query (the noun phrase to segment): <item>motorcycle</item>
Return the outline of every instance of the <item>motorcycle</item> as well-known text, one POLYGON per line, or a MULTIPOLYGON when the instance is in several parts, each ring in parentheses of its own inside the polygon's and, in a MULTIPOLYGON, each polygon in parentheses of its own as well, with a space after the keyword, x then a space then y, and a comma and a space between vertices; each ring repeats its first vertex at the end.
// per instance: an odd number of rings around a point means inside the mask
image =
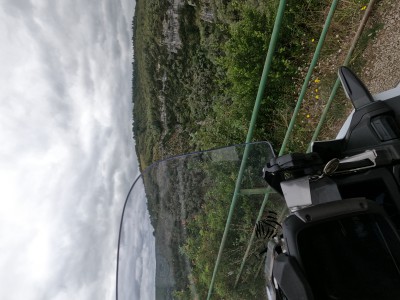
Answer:
POLYGON ((147 201, 148 215, 153 231, 155 267, 149 268, 147 276, 152 277, 152 297, 159 299, 201 299, 206 298, 231 201, 237 201, 224 249, 220 258, 213 293, 214 298, 240 299, 400 299, 400 95, 398 88, 373 96, 355 74, 348 68, 340 67, 339 76, 347 96, 353 103, 354 113, 349 117, 336 140, 315 142, 310 153, 292 153, 277 158, 269 142, 258 142, 181 155, 157 162, 145 169, 135 181, 127 197, 122 215, 118 248, 116 299, 132 299, 137 262, 133 254, 138 233, 133 212, 138 201, 147 201), (245 252, 247 256, 238 287, 234 282, 245 252), (256 218, 267 193, 269 197, 258 223, 256 218), (248 241, 254 230, 258 238, 248 247, 248 241))
POLYGON ((376 95, 374 99, 365 86, 351 70, 342 66, 339 70, 339 76, 346 94, 354 106, 354 111, 339 134, 344 137, 332 141, 314 142, 310 154, 292 154, 274 159, 264 168, 264 178, 283 195, 291 213, 282 223, 282 238, 271 241, 268 246, 270 250, 266 267, 269 280, 270 299, 396 299, 400 297, 400 246, 398 233, 400 228, 399 201, 400 134, 399 121, 400 106, 398 88, 376 95))

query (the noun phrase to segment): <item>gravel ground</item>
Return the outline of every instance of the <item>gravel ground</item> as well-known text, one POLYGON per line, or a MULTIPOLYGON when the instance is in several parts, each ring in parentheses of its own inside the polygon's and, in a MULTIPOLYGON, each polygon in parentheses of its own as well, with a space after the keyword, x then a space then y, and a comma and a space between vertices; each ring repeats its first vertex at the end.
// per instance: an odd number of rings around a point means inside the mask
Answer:
MULTIPOLYGON (((365 84, 372 94, 376 94, 393 88, 400 83, 400 0, 382 0, 375 3, 371 14, 367 22, 364 32, 379 27, 381 28, 375 35, 373 39, 369 40, 366 48, 363 52, 362 57, 364 61, 361 72, 355 72, 365 84)), ((344 100, 343 102, 346 110, 343 120, 335 119, 326 126, 323 132, 322 139, 331 138, 335 137, 348 115, 354 109, 349 100, 344 100)))
POLYGON ((367 60, 362 72, 360 76, 366 85, 373 94, 381 92, 394 87, 400 82, 400 0, 384 1, 382 0, 375 4, 368 26, 373 26, 373 24, 383 24, 383 28, 378 32, 374 39, 370 41, 362 57, 367 60))
MULTIPOLYGON (((363 36, 359 41, 359 47, 365 50, 357 49, 353 55, 355 60, 353 68, 373 95, 395 87, 400 81, 400 0, 376 0, 363 33, 371 35, 366 42, 363 36), (361 45, 367 43, 366 49, 361 45), (358 70, 361 65, 361 71, 358 70)), ((348 33, 336 32, 336 38, 340 39, 340 49, 320 59, 315 70, 298 118, 299 129, 293 133, 293 143, 302 143, 308 133, 310 139, 318 123, 326 102, 331 92, 332 83, 330 76, 336 77, 338 67, 342 65, 353 37, 357 29, 362 16, 361 14, 358 21, 356 14, 350 15, 354 20, 355 25, 348 33), (322 83, 316 83, 317 78, 321 79, 322 83)), ((353 109, 350 101, 346 99, 344 94, 340 95, 341 87, 334 101, 318 139, 323 140, 335 138, 347 117, 353 109)), ((300 70, 304 76, 308 69, 300 70)), ((291 113, 290 111, 285 121, 290 119, 291 113)), ((361 7, 356 8, 362 11, 361 7)))

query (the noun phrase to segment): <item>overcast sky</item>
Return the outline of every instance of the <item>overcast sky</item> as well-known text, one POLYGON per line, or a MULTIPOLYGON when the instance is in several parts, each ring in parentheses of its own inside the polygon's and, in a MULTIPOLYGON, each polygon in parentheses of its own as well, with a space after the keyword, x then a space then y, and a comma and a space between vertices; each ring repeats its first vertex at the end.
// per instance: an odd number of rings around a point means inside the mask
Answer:
MULTIPOLYGON (((132 117, 131 84, 132 64, 131 25, 134 9, 134 0, 0 0, 0 139, 0 194, 0 299, 109 299, 115 296, 115 264, 118 227, 123 202, 131 184, 138 171, 132 136, 132 117)), ((144 202, 134 205, 137 222, 142 226, 135 237, 138 245, 152 243, 144 240, 149 229, 145 220, 146 208, 144 202)), ((141 256, 142 248, 138 246, 134 254, 138 265, 136 295, 143 295, 143 271, 142 264, 150 258, 141 256)))

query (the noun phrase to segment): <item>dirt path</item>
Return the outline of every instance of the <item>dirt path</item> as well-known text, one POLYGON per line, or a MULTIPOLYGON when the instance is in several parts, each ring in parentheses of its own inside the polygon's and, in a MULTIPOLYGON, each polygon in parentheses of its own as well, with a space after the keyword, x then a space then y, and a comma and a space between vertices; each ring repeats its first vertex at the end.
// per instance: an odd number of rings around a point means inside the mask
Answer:
POLYGON ((400 81, 400 1, 396 0, 389 1, 378 1, 375 5, 371 16, 368 22, 366 29, 381 25, 383 27, 377 33, 374 39, 369 42, 363 56, 366 61, 360 76, 372 93, 378 93, 396 86, 400 81))

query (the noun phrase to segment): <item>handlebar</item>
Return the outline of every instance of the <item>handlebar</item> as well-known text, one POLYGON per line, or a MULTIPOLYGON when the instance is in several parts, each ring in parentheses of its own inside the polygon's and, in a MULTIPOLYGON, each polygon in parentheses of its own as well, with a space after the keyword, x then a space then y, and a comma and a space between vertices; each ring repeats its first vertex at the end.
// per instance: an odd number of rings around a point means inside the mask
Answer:
POLYGON ((283 221, 281 234, 269 243, 267 258, 268 291, 271 299, 368 299, 372 298, 387 299, 400 298, 400 98, 400 94, 384 101, 376 101, 359 78, 348 67, 340 67, 339 76, 346 94, 352 103, 355 110, 346 134, 342 139, 313 143, 311 153, 294 153, 271 159, 263 169, 264 179, 279 193, 283 196, 290 211, 289 216, 283 221), (371 252, 365 251, 358 253, 360 245, 375 249, 371 252))

